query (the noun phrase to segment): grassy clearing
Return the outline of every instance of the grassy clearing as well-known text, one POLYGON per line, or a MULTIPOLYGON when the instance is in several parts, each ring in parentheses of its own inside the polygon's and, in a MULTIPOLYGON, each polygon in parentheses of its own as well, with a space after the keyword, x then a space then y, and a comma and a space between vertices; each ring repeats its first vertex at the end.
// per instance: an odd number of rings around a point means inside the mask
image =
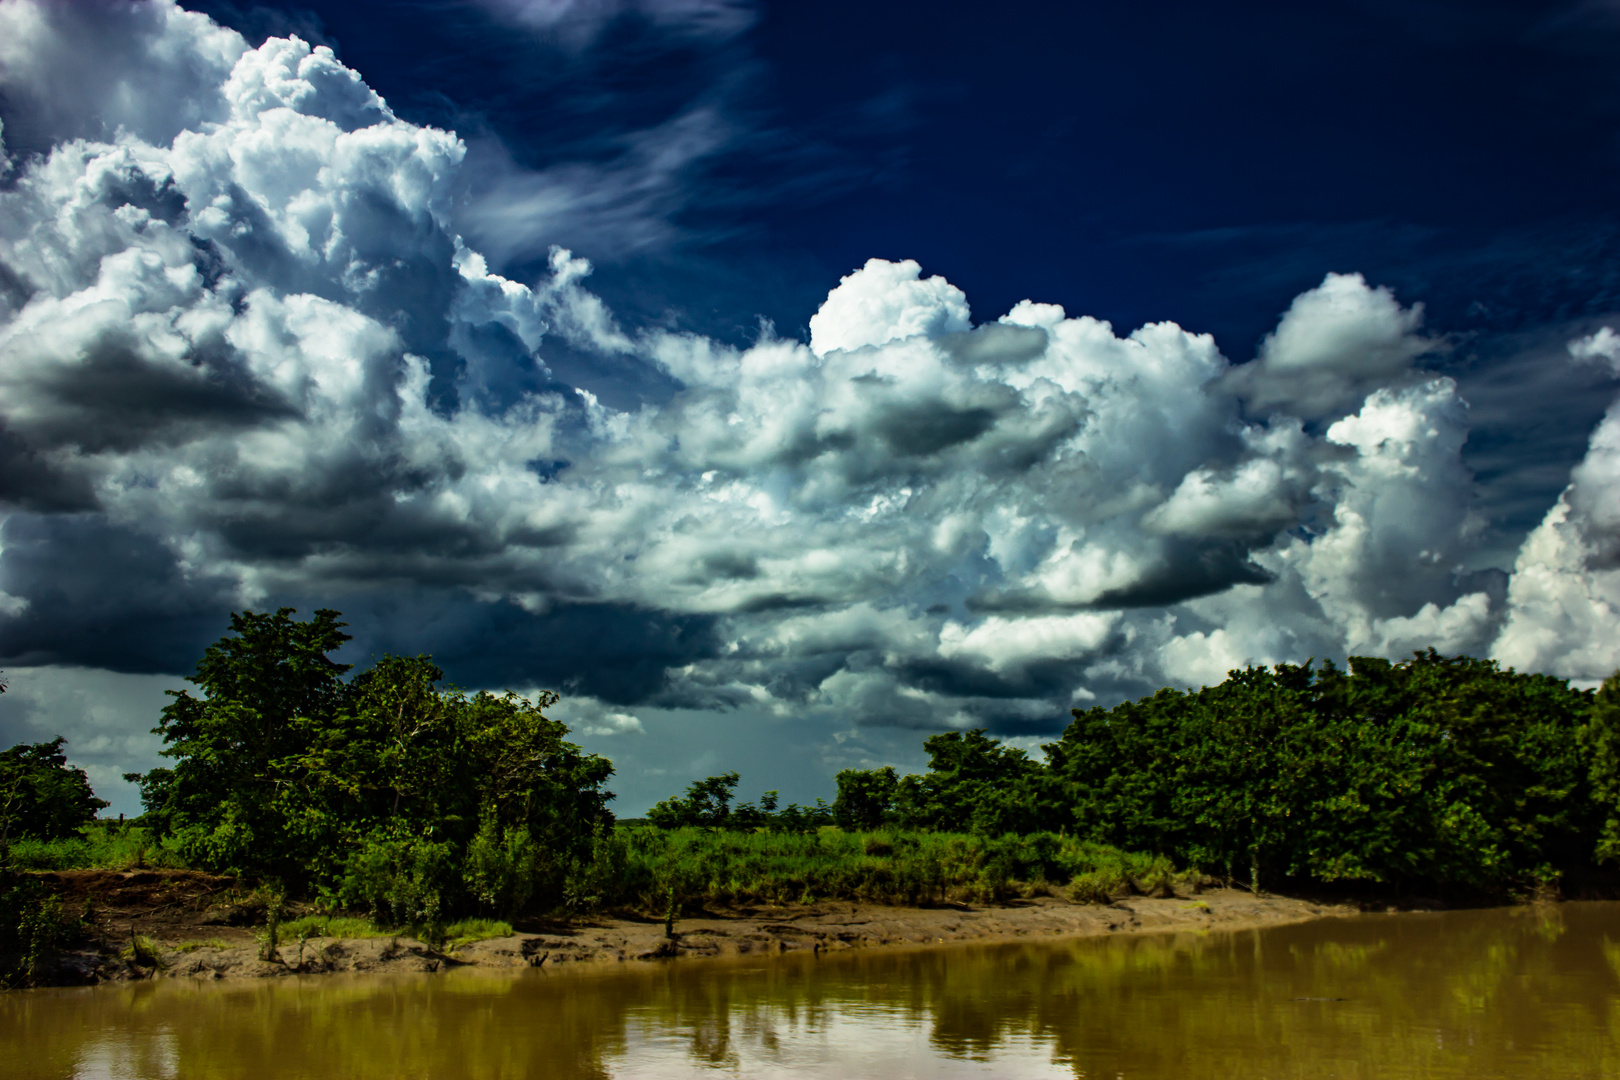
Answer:
POLYGON ((791 903, 835 899, 914 904, 952 899, 983 903, 1066 890, 1080 902, 1106 902, 1114 896, 1135 892, 1169 895, 1191 881, 1163 857, 1133 854, 1051 833, 992 838, 968 834, 899 831, 845 832, 832 827, 804 834, 634 827, 619 829, 600 843, 594 871, 598 902, 663 912, 672 900, 680 907, 711 903, 791 903))

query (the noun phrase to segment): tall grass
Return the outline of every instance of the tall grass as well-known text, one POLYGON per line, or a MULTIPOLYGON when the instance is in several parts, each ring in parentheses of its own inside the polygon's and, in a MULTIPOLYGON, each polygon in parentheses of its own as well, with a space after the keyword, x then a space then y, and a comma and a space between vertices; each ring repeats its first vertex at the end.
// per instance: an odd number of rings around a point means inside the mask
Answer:
POLYGON ((846 832, 831 827, 805 834, 622 827, 599 839, 590 890, 598 904, 664 911, 672 892, 677 905, 812 902, 832 899, 914 904, 954 899, 989 903, 1068 886, 1076 900, 1097 901, 1132 891, 1168 893, 1182 880, 1166 858, 1131 853, 1051 833, 993 838, 967 834, 900 831, 846 832))
POLYGON ((108 821, 96 821, 82 828, 78 836, 60 840, 24 838, 10 842, 10 857, 13 868, 28 870, 108 869, 123 870, 138 867, 183 867, 183 863, 175 852, 154 837, 143 827, 108 821))

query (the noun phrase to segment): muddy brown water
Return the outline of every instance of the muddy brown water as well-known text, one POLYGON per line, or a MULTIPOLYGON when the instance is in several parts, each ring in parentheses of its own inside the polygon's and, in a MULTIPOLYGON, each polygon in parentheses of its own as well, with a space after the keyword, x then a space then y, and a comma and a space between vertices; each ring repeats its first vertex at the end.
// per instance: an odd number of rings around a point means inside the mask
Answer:
POLYGON ((823 957, 791 955, 766 961, 630 964, 591 971, 460 972, 426 976, 335 976, 215 983, 181 980, 0 994, 0 1076, 31 1078, 478 1078, 845 1077, 1136 1077, 1355 1078, 1620 1077, 1620 902, 1597 902, 1429 914, 1371 915, 1250 931, 916 949, 874 949, 823 957))

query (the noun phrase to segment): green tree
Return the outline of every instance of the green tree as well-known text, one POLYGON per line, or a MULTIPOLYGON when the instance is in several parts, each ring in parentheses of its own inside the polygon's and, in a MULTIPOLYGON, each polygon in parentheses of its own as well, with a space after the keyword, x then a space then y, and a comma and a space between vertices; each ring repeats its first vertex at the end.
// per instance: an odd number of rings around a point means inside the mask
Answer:
POLYGON ((1593 828, 1592 778, 1580 742, 1589 696, 1549 677, 1503 671, 1487 660, 1442 657, 1431 650, 1403 663, 1357 656, 1345 671, 1330 663, 1234 671, 1224 683, 1193 693, 1164 692, 1110 709, 1080 710, 1061 741, 1047 748, 1060 814, 1081 835, 1129 849, 1162 853, 1256 885, 1289 877, 1495 888, 1545 879, 1590 861, 1593 828))
POLYGON ((284 608, 271 615, 245 611, 231 615, 230 634, 208 647, 190 680, 202 690, 202 697, 174 690, 155 731, 164 738, 164 755, 176 762, 161 784, 142 785, 155 821, 178 836, 186 858, 200 865, 298 880, 311 857, 308 832, 286 816, 289 793, 301 779, 289 765, 302 751, 307 728, 335 716, 348 692, 342 677, 349 669, 326 656, 349 639, 336 611, 322 609, 309 621, 292 620, 293 609, 284 608))
POLYGON ((51 840, 71 838, 109 804, 95 796, 84 771, 68 766, 63 750, 65 739, 59 736, 51 741, 33 744, 18 744, 0 753, 0 854, 9 840, 27 837, 51 840))
POLYGON ((899 779, 893 767, 886 766, 875 770, 842 770, 836 776, 837 792, 833 806, 833 816, 838 826, 850 830, 869 830, 878 828, 892 818, 894 798, 899 779))
POLYGON ((725 828, 732 824, 731 804, 741 776, 734 771, 696 781, 687 787, 685 797, 675 796, 657 803, 648 810, 647 819, 651 824, 665 829, 685 827, 725 828))
POLYGON ((1605 863, 1620 860, 1620 671, 1605 680, 1594 696, 1588 722, 1581 735, 1590 759, 1589 773, 1596 810, 1601 819, 1595 847, 1595 859, 1605 863))
POLYGON ((1034 831, 1042 827, 1045 795, 1045 771, 1022 750, 1006 746, 980 730, 939 734, 924 741, 924 748, 931 760, 928 773, 908 775, 898 781, 893 798, 894 814, 900 824, 908 828, 953 831, 969 830, 989 835, 1034 831))
POLYGON ((204 688, 203 698, 179 692, 160 723, 174 767, 137 777, 153 823, 176 836, 187 858, 205 867, 278 880, 292 888, 322 887, 394 919, 429 921, 470 903, 507 910, 526 901, 560 903, 568 882, 592 858, 593 836, 614 819, 607 808, 612 763, 567 741, 568 727, 543 715, 557 695, 471 694, 439 687, 444 674, 429 658, 386 656, 351 680, 326 654, 347 640, 336 612, 320 610, 309 622, 296 622, 285 608, 273 615, 233 615, 232 634, 210 647, 193 680, 204 688))

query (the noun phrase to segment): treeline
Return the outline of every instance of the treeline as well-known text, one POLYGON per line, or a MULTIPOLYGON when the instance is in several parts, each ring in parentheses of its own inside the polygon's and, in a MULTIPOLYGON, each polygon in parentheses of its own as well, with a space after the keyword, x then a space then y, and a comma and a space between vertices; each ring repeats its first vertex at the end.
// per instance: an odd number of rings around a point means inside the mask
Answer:
MULTIPOLYGON (((170 766, 136 776, 147 813, 136 823, 142 855, 257 881, 332 909, 364 910, 395 926, 483 914, 729 899, 833 895, 904 901, 960 888, 977 897, 1005 896, 1012 880, 1074 887, 1082 897, 1187 871, 1257 887, 1364 882, 1397 889, 1461 888, 1490 893, 1542 887, 1620 858, 1620 681, 1586 692, 1549 677, 1500 670, 1491 662, 1426 653, 1400 664, 1375 659, 1235 671, 1222 685, 1081 711, 1040 760, 975 730, 927 738, 928 770, 904 777, 891 768, 840 772, 834 802, 781 806, 775 792, 738 803, 736 772, 708 778, 650 809, 645 826, 617 827, 608 807, 612 763, 567 741, 566 726, 543 715, 555 696, 472 694, 442 687, 442 673, 426 658, 386 657, 355 675, 328 656, 348 638, 332 610, 299 622, 286 610, 233 615, 229 634, 207 650, 192 679, 200 693, 177 692, 158 722, 170 766)), ((100 806, 80 772, 66 768, 59 740, 0 754, 0 864, 8 841, 91 847, 93 829, 69 838, 100 806)))
POLYGON ((1456 887, 1489 891, 1548 885, 1620 858, 1620 676, 1593 693, 1547 676, 1502 671, 1492 662, 1429 651, 1403 663, 1353 657, 1347 670, 1328 663, 1235 671, 1220 685, 1189 693, 1170 690, 1110 708, 1080 710, 1040 763, 977 732, 944 734, 926 740, 930 770, 899 778, 892 769, 840 773, 832 817, 844 827, 961 828, 988 834, 1057 831, 1130 850, 1165 854, 1183 865, 1259 887, 1293 882, 1375 882, 1397 888, 1456 887))

